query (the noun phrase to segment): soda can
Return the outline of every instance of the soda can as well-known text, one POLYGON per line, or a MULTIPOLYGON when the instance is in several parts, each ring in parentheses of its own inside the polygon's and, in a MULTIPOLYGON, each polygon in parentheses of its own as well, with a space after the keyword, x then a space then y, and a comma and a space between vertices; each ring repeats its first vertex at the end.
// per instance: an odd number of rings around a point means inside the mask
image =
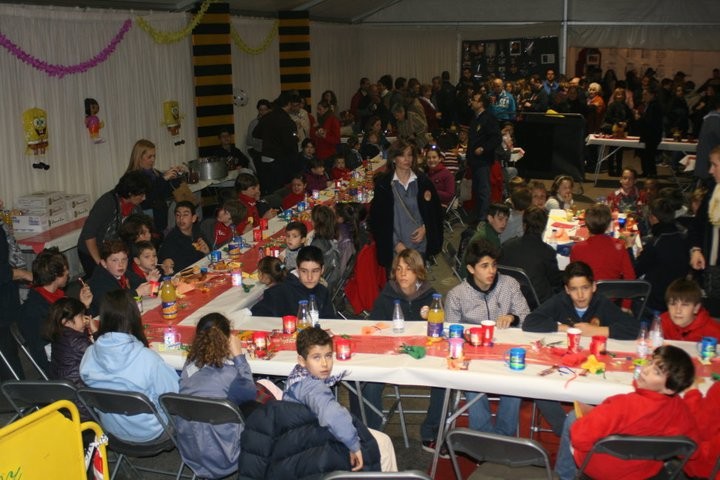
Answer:
MULTIPOLYGON (((222 257, 222 252, 219 250, 215 250, 210 253, 211 259, 211 263, 216 263, 220 261, 222 257)), ((232 249, 233 243, 230 244, 230 249, 232 249)), ((238 248, 240 247, 235 247, 238 248)))

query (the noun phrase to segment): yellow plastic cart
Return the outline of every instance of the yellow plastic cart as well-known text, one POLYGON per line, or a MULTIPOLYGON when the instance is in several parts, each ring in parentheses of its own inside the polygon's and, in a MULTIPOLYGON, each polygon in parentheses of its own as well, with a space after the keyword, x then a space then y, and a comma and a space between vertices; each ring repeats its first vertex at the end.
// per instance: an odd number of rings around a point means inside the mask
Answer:
MULTIPOLYGON (((61 400, 47 406, 0 429, 0 479, 46 479, 59 478, 71 480, 86 480, 85 459, 81 432, 92 429, 98 439, 105 437, 101 429, 95 422, 81 422, 77 408, 71 401, 61 400), (68 415, 64 415, 61 410, 65 411, 68 415)), ((101 441, 99 447, 102 458, 103 478, 108 479, 108 470, 105 446, 101 441)))

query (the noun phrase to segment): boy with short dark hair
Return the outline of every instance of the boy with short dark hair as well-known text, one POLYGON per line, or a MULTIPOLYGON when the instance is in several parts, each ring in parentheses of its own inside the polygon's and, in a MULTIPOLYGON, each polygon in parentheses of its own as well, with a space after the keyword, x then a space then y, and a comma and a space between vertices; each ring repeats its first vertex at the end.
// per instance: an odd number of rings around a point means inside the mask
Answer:
POLYGON ((289 271, 294 270, 297 266, 297 258, 300 248, 304 246, 307 236, 307 227, 303 222, 297 221, 292 221, 286 227, 286 242, 287 248, 281 253, 280 258, 285 264, 287 270, 289 271))
POLYGON ((668 310, 661 314, 662 326, 664 338, 668 340, 699 341, 706 336, 720 338, 720 323, 711 317, 709 313, 702 305, 702 292, 700 286, 695 281, 679 278, 670 284, 665 293, 668 310))
POLYGON ((310 295, 315 295, 318 306, 320 318, 335 318, 336 314, 330 298, 329 290, 319 282, 323 274, 324 258, 323 253, 317 246, 305 246, 300 249, 297 256, 297 268, 287 278, 284 282, 271 289, 266 290, 262 299, 251 308, 254 316, 264 316, 281 317, 285 315, 293 315, 297 313, 299 300, 308 300, 310 295))
POLYGON ((160 278, 160 273, 157 267, 157 263, 158 259, 155 247, 150 241, 140 241, 133 245, 134 256, 127 274, 131 288, 136 288, 140 285, 146 282, 158 282, 160 278))
POLYGON ((175 212, 175 226, 168 234, 162 244, 158 253, 165 274, 170 274, 184 269, 210 253, 210 249, 207 242, 203 237, 197 221, 196 207, 192 202, 186 201, 176 203, 175 212))
POLYGON ((246 219, 237 227, 239 231, 246 231, 249 224, 254 227, 260 224, 259 219, 264 218, 269 219, 277 215, 277 210, 271 208, 265 203, 260 201, 261 194, 260 185, 258 179, 255 175, 248 173, 240 173, 235 180, 235 188, 237 192, 237 198, 247 209, 246 219))
POLYGON ((316 190, 320 191, 326 189, 328 184, 328 177, 326 173, 325 161, 314 157, 308 161, 308 172, 305 173, 306 190, 309 194, 316 190))
MULTIPOLYGON (((467 253, 466 251, 470 244, 478 240, 483 239, 488 241, 499 250, 501 246, 500 234, 504 232, 507 226, 510 215, 510 208, 506 205, 498 203, 492 203, 488 208, 488 213, 485 221, 480 222, 477 226, 474 233, 467 244, 463 246, 463 239, 467 237, 467 232, 472 231, 472 227, 465 230, 462 234, 459 249, 459 253, 463 258, 463 265, 467 264, 465 257, 467 253)), ((467 270, 461 268, 459 273, 461 278, 465 278, 467 274, 467 270)))
MULTIPOLYGON (((600 439, 612 434, 639 436, 671 436, 684 435, 692 438, 697 436, 697 427, 689 409, 678 394, 692 385, 695 373, 692 358, 683 350, 674 346, 666 345, 656 349, 651 359, 643 367, 634 385, 635 392, 612 396, 576 420, 575 411, 569 414, 564 427, 555 469, 561 480, 575 479, 577 471, 576 463, 581 465, 594 444, 600 439)), ((584 472, 591 478, 611 478, 619 480, 654 477, 662 468, 663 462, 639 460, 625 461, 606 455, 594 455, 584 472)))

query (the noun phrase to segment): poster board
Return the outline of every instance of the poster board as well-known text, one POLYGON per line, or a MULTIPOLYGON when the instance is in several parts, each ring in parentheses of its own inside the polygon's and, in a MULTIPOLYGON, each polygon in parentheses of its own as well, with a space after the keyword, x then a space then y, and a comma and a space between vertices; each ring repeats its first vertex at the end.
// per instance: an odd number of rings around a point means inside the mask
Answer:
POLYGON ((547 69, 551 68, 558 72, 559 54, 559 44, 557 36, 544 36, 546 37, 487 40, 462 40, 461 57, 461 68, 471 68, 475 79, 479 81, 486 81, 490 75, 512 81, 538 73, 543 79, 547 69))

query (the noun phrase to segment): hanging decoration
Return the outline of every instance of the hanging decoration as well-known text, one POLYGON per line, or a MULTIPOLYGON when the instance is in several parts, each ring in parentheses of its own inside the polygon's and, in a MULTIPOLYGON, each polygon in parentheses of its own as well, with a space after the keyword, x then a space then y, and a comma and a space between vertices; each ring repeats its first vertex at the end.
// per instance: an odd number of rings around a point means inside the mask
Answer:
MULTIPOLYGON (((32 154, 36 156, 45 154, 48 147, 47 115, 45 110, 36 107, 23 111, 22 119, 26 145, 26 154, 32 154)), ((41 161, 33 163, 33 168, 43 169, 47 170, 50 166, 41 161)))
POLYGON ((257 47, 249 47, 243 40, 236 29, 232 26, 230 34, 233 41, 240 50, 250 55, 257 55, 263 52, 267 49, 278 34, 278 21, 276 20, 272 25, 270 30, 261 44, 257 47))
MULTIPOLYGON (((181 128, 181 120, 183 117, 180 112, 178 101, 173 100, 163 102, 163 120, 162 124, 165 125, 169 133, 174 137, 178 136, 181 128)), ((174 143, 177 146, 186 143, 182 138, 174 143)))
POLYGON ((104 122, 101 121, 97 115, 100 109, 99 104, 95 99, 91 98, 84 98, 85 120, 85 125, 93 142, 97 144, 105 142, 104 140, 100 135, 100 131, 104 126, 104 122))
POLYGON ((165 44, 174 43, 181 40, 191 34, 191 32, 195 29, 202 19, 212 3, 216 3, 221 0, 204 0, 197 14, 193 17, 192 21, 181 30, 174 32, 162 32, 155 29, 142 17, 137 17, 136 22, 139 27, 151 36, 156 43, 165 44))
POLYGON ((103 48, 97 55, 86 61, 73 65, 67 65, 51 64, 28 53, 5 36, 4 34, 0 33, 0 45, 6 49, 13 55, 20 60, 38 70, 44 72, 50 76, 62 78, 66 75, 76 74, 87 71, 106 61, 114 52, 119 43, 123 40, 125 35, 130 29, 132 24, 132 20, 126 20, 119 31, 106 47, 103 48))

